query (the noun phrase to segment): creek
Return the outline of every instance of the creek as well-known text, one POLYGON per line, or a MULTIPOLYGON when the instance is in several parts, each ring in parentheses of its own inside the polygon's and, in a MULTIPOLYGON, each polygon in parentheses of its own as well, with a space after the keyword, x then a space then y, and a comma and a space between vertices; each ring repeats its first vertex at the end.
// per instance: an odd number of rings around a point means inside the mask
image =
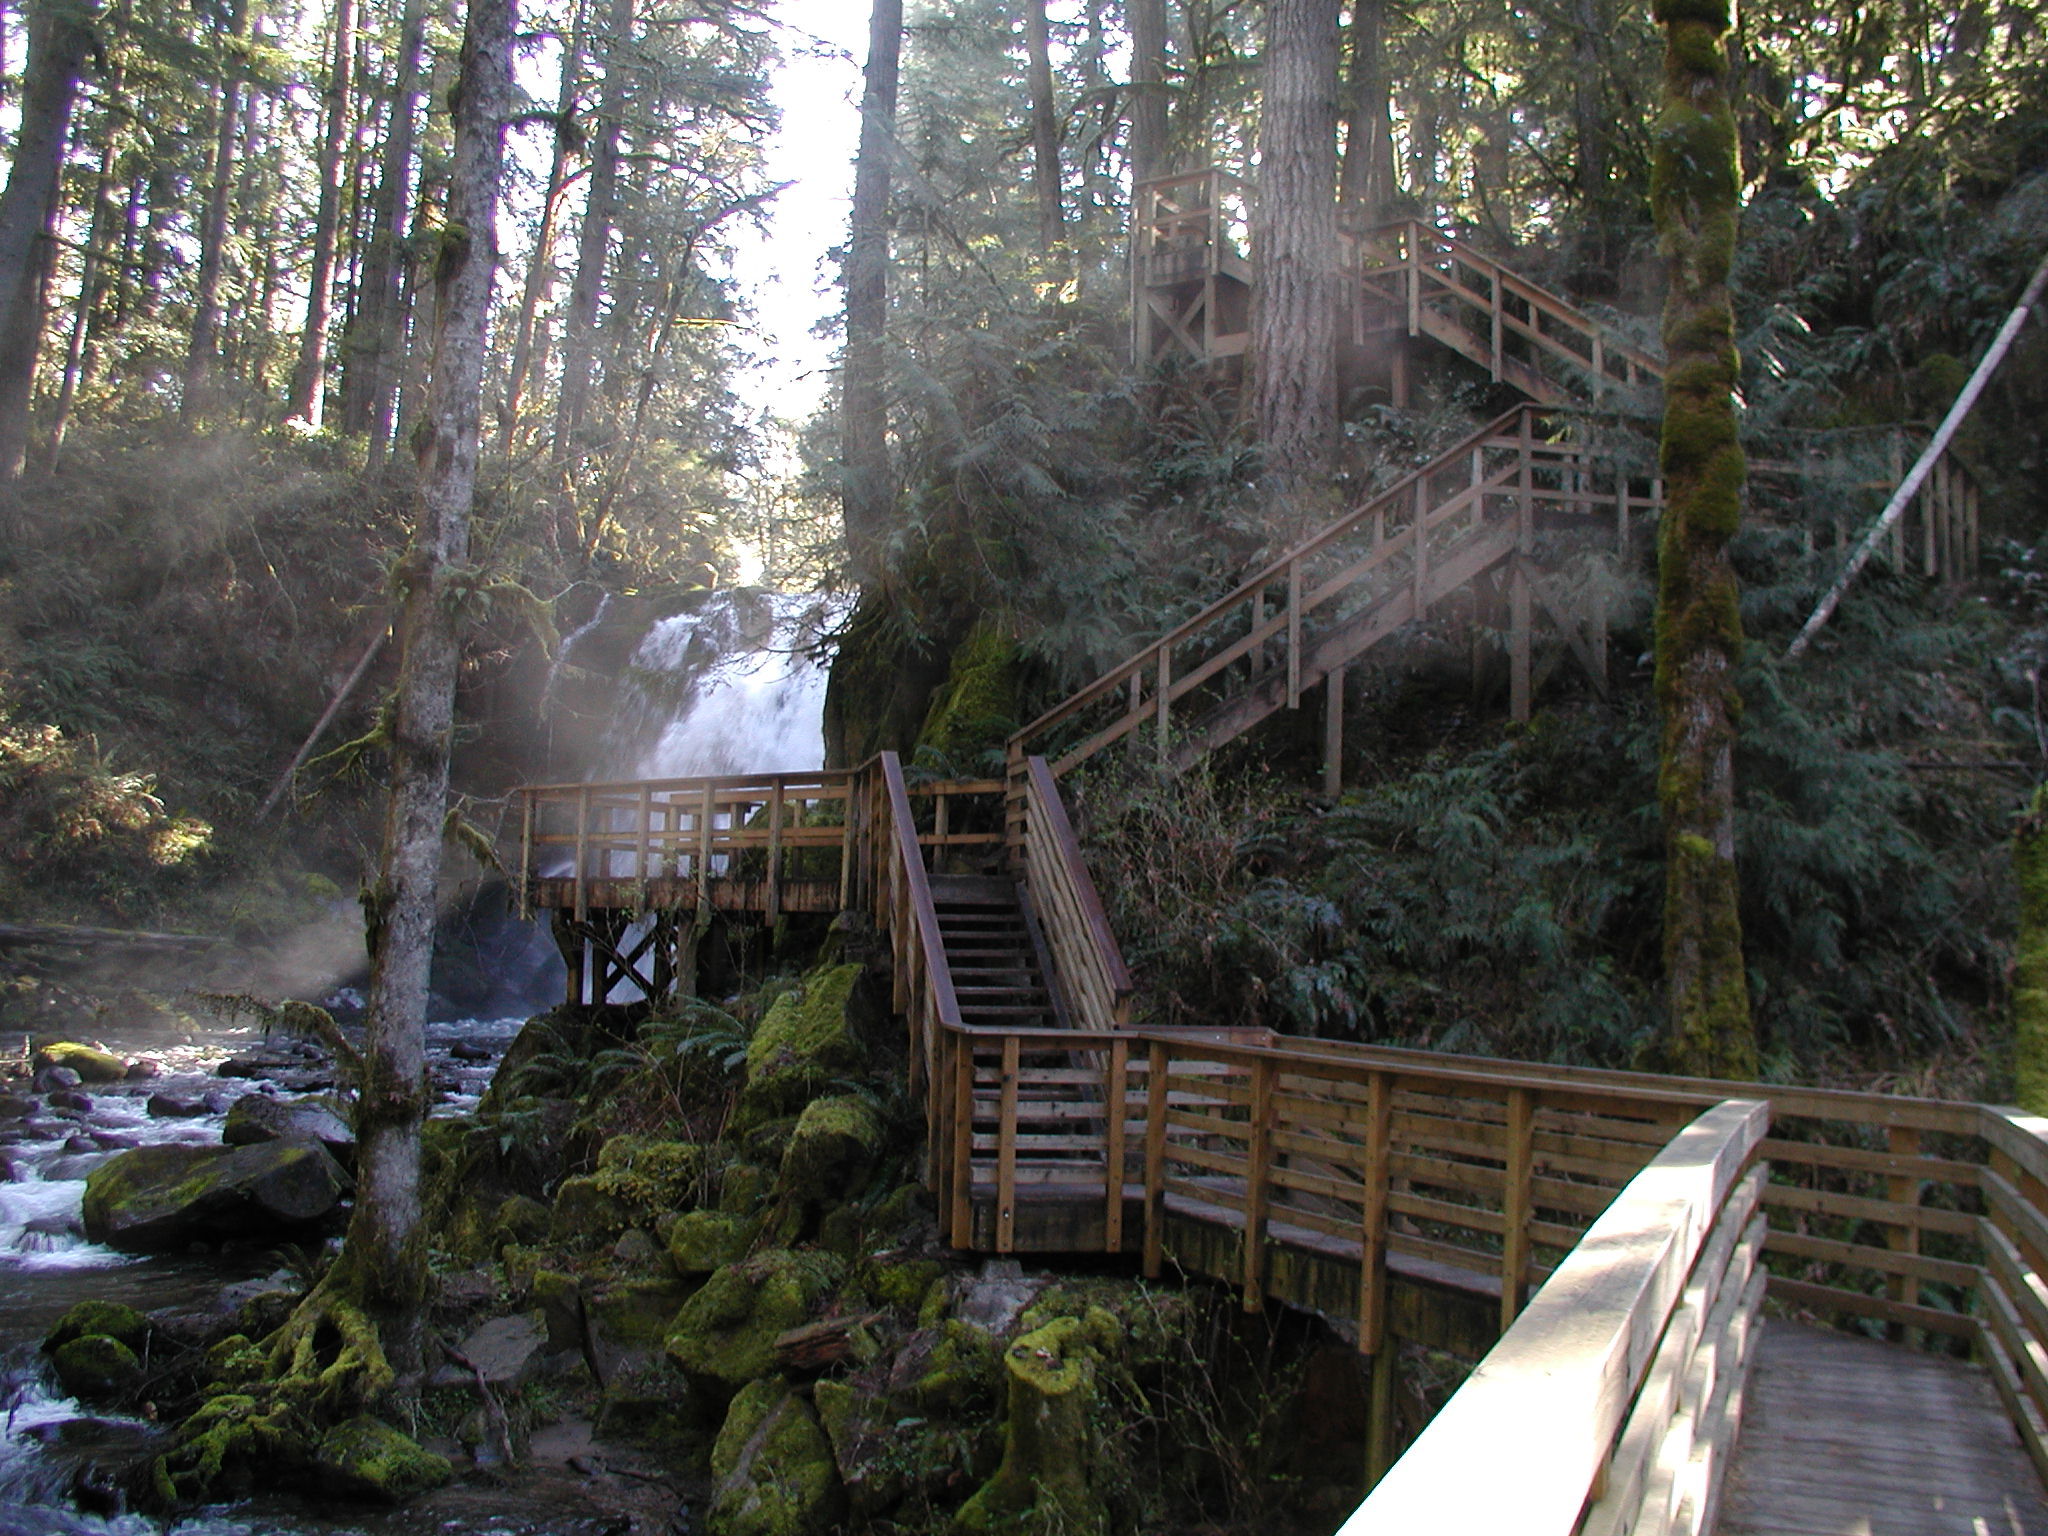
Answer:
MULTIPOLYGON (((323 1512, 282 1491, 183 1517, 168 1526, 111 1505, 102 1469, 148 1456, 164 1432, 149 1419, 95 1413, 61 1394, 37 1346, 60 1316, 78 1301, 100 1298, 149 1311, 199 1311, 217 1305, 225 1287, 262 1285, 279 1270, 279 1252, 263 1245, 137 1258, 87 1241, 80 1212, 87 1172, 122 1149, 160 1143, 218 1144, 229 1106, 244 1093, 311 1088, 312 1082, 219 1076, 222 1063, 265 1046, 258 1026, 221 1025, 189 1031, 79 1029, 118 1056, 151 1063, 150 1075, 120 1083, 80 1086, 68 1103, 30 1089, 27 1036, 0 1034, 0 1059, 22 1063, 13 1079, 0 1082, 0 1536, 389 1536, 617 1536, 637 1523, 597 1513, 566 1465, 589 1445, 572 1424, 553 1440, 536 1433, 532 1474, 456 1485, 405 1510, 323 1512), (151 1100, 203 1106, 191 1114, 151 1113, 151 1100)), ((821 718, 826 671, 820 639, 845 611, 838 599, 743 592, 719 593, 691 614, 655 620, 633 649, 595 779, 814 768, 823 762, 821 718)), ((432 1020, 426 1036, 438 1116, 469 1111, 524 1019, 517 1016, 432 1020)), ((502 996, 537 1012, 557 995, 551 945, 539 936, 492 936, 487 964, 510 970, 502 996)))

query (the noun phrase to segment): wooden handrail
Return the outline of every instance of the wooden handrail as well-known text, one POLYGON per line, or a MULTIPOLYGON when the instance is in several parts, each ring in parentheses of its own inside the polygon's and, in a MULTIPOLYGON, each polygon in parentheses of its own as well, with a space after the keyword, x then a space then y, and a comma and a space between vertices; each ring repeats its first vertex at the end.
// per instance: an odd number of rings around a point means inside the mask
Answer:
MULTIPOLYGON (((1573 1536, 1590 1500, 1610 1495, 1617 1480, 1642 1493, 1640 1465, 1619 1481, 1609 1475, 1618 1446, 1703 1254, 1717 1230, 1736 1238, 1748 1225, 1755 1198, 1735 1201, 1769 1125, 1768 1105, 1730 1100, 1704 1112, 1620 1192, 1412 1447, 1341 1527, 1339 1536, 1375 1536, 1382 1532, 1430 1532, 1434 1536, 1573 1536), (1488 1463, 1484 1475, 1475 1475, 1474 1457, 1484 1447, 1488 1463)), ((1753 1245, 1745 1269, 1728 1265, 1706 1290, 1692 1337, 1680 1337, 1679 1376, 1690 1366, 1694 1346, 1726 1283, 1747 1296, 1746 1318, 1760 1299, 1750 1286, 1753 1245)), ((1644 1529, 1664 1531, 1662 1518, 1644 1529)))
POLYGON ((1084 1027, 1108 1028, 1126 1021, 1133 983, 1051 772, 1043 757, 1028 758, 1025 770, 1025 859, 1028 877, 1051 948, 1084 1027))
POLYGON ((957 998, 946 957, 928 874, 925 868, 899 757, 894 751, 880 754, 880 774, 890 815, 889 833, 893 867, 904 877, 910 919, 938 1022, 946 1028, 963 1028, 957 998))

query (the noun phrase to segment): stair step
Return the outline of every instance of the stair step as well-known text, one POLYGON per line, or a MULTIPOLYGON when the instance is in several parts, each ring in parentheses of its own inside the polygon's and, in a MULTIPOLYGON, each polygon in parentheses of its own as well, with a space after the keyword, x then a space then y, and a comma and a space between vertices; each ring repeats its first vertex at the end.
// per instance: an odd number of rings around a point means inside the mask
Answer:
POLYGON ((1015 880, 1000 877, 979 875, 933 874, 928 877, 935 903, 942 906, 954 903, 969 905, 1006 906, 1015 907, 1017 898, 1015 880))

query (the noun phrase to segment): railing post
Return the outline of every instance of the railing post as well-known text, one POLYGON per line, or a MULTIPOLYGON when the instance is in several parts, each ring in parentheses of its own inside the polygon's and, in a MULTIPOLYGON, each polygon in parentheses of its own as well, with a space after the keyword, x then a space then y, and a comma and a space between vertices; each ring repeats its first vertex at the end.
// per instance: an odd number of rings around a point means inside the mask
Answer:
POLYGON ((1503 1205, 1504 1217, 1500 1327, 1504 1335, 1521 1310, 1525 1297, 1529 1251, 1529 1225, 1532 1211, 1533 1129, 1533 1095, 1529 1089, 1510 1089, 1507 1102, 1503 1205))
POLYGON ((650 876, 650 843, 653 814, 653 795, 651 785, 643 784, 639 793, 638 824, 635 854, 635 879, 644 887, 650 876))
POLYGON ((1274 1079, 1273 1063, 1262 1059, 1253 1065, 1247 1147, 1247 1168, 1242 1265, 1243 1304, 1247 1313, 1263 1310, 1262 1270, 1272 1154, 1274 1079))
POLYGON ((1110 1044, 1105 1095, 1107 1118, 1105 1132, 1105 1249, 1112 1253, 1122 1252, 1125 1145, 1127 1113, 1129 1040, 1118 1038, 1110 1044))
POLYGON ((1376 1071, 1368 1073, 1364 1128, 1358 1344, 1372 1372, 1367 1455, 1367 1484, 1375 1484, 1391 1464, 1394 1351, 1386 1346, 1386 1243, 1388 1200, 1391 1177, 1390 1140, 1392 1082, 1388 1073, 1376 1071))
POLYGON ((785 786, 783 778, 778 775, 772 782, 769 810, 769 838, 766 879, 765 910, 767 924, 773 925, 781 915, 780 909, 783 817, 785 808, 785 786))
POLYGON ((712 784, 707 783, 701 793, 698 812, 697 887, 697 910, 700 920, 708 920, 712 911, 712 900, 710 886, 710 866, 715 810, 715 792, 712 784))
POLYGON ((1161 641, 1157 667, 1156 726, 1156 746, 1157 760, 1161 769, 1167 769, 1170 764, 1171 650, 1171 641, 1161 641))
POLYGON ((1163 1269, 1163 1198, 1165 1147, 1169 1099, 1166 1049, 1163 1044, 1155 1041, 1149 1045, 1148 1060, 1145 1171, 1143 1274, 1149 1279, 1158 1279, 1163 1269))
MULTIPOLYGON (((1887 1150, 1894 1159, 1916 1158, 1921 1152, 1921 1133, 1917 1128, 1899 1125, 1887 1127, 1887 1150)), ((1894 1205, 1917 1207, 1921 1200, 1921 1184, 1918 1177, 1893 1172, 1887 1176, 1887 1200, 1894 1205)), ((1919 1226, 1904 1223, 1886 1227, 1887 1246, 1895 1252, 1917 1255, 1920 1251, 1919 1226)), ((1895 1273, 1886 1280, 1891 1300, 1915 1306, 1920 1300, 1918 1277, 1895 1273)), ((1895 1341, 1902 1341, 1906 1335, 1905 1325, 1895 1323, 1888 1325, 1888 1334, 1895 1341)))
POLYGON ((1407 286, 1407 321, 1408 335, 1412 338, 1420 335, 1421 301, 1420 297, 1421 269, 1420 247, 1422 231, 1419 222, 1409 221, 1407 228, 1408 281, 1407 286))
POLYGON ((1491 375, 1494 382, 1502 380, 1504 353, 1504 322, 1501 289, 1502 278, 1500 267, 1489 262, 1488 267, 1490 298, 1491 351, 1491 375))
POLYGON ((1299 561, 1290 561, 1288 566, 1287 627, 1287 707, 1291 709, 1298 707, 1301 685, 1302 649, 1301 571, 1299 561))
POLYGON ((586 922, 588 917, 588 868, 590 804, 590 792, 587 786, 578 790, 575 854, 573 909, 575 920, 579 923, 586 922))
POLYGON ((1021 1041, 1014 1033, 1005 1037, 1002 1048, 998 1137, 996 1252, 1006 1255, 1014 1250, 1014 1233, 1017 1144, 1017 1118, 1021 1041))
POLYGON ((855 868, 858 849, 860 845, 858 822, 861 809, 857 803, 854 779, 850 777, 845 782, 842 803, 843 828, 841 841, 838 903, 842 912, 852 909, 858 900, 866 906, 865 888, 855 868))
POLYGON ((973 1097, 973 1041, 971 1036, 953 1035, 955 1053, 952 1091, 954 1099, 952 1204, 951 1208, 952 1246, 963 1249, 973 1247, 972 1219, 972 1188, 973 1174, 972 1151, 973 1097))
POLYGON ((531 895, 531 882, 533 873, 536 824, 536 810, 535 797, 531 792, 521 791, 521 851, 516 890, 516 908, 520 921, 530 921, 532 916, 531 895))
POLYGON ((1413 545, 1412 556, 1413 588, 1412 603, 1414 619, 1420 620, 1427 611, 1428 541, 1429 506, 1428 501, 1428 475, 1426 471, 1416 479, 1414 490, 1414 507, 1411 531, 1413 545))

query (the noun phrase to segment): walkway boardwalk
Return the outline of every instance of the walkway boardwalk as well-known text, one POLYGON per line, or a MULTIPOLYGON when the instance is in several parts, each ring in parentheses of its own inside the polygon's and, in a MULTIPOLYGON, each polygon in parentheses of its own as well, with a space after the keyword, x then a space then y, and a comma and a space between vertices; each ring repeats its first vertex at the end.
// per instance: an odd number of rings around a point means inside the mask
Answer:
POLYGON ((1982 1367, 1773 1318, 1765 1323, 1718 1529, 1725 1536, 2048 1536, 2048 1510, 2041 1484, 1982 1367))

